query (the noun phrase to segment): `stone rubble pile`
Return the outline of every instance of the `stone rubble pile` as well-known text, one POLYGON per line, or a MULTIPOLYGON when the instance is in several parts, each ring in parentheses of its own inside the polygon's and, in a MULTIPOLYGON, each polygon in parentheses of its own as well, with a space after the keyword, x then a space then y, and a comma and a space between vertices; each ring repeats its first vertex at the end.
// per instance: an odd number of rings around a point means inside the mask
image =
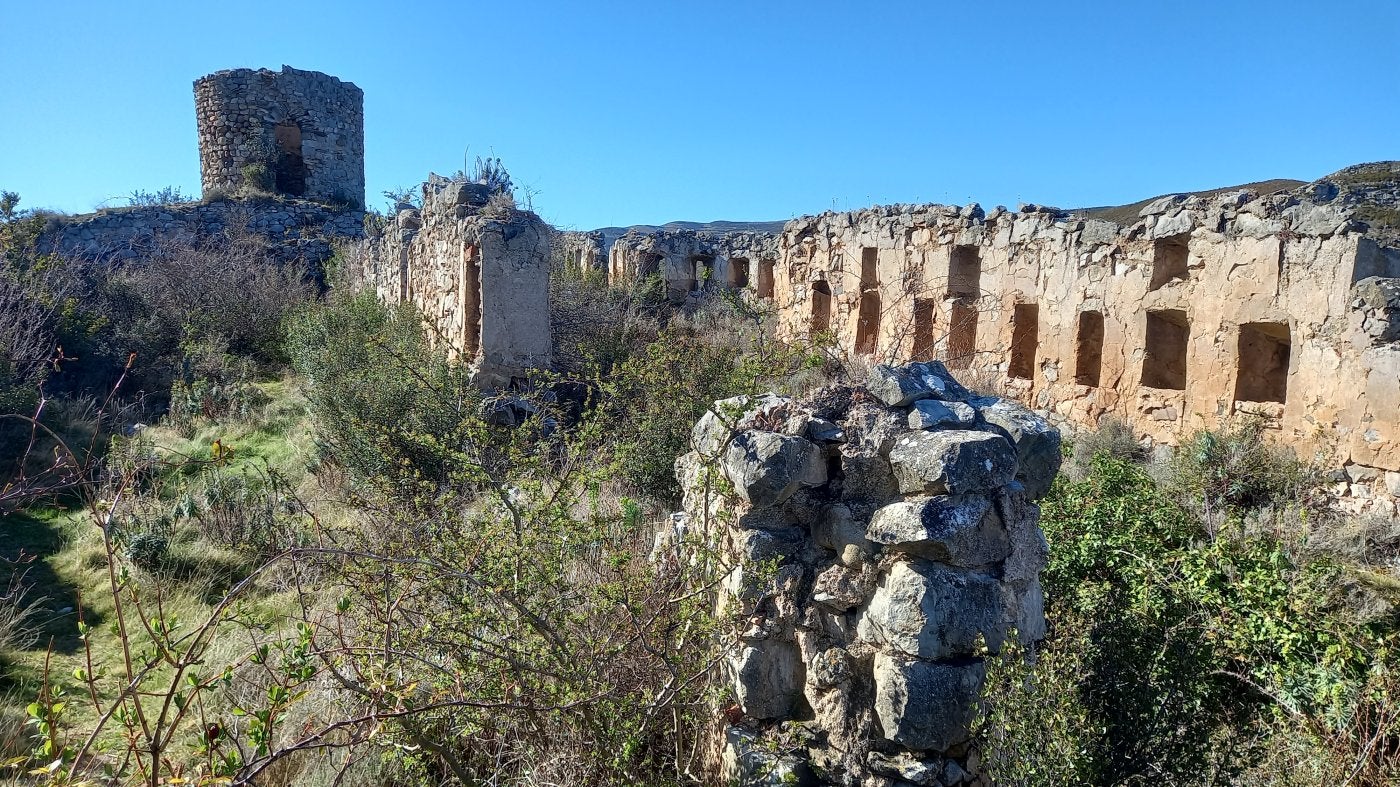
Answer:
POLYGON ((1013 635, 1025 643, 1043 638, 1045 625, 1039 575, 1048 554, 1034 501, 1048 489, 1060 464, 1060 434, 1020 404, 965 390, 938 361, 897 367, 877 366, 865 388, 829 388, 802 402, 772 394, 719 401, 692 430, 692 451, 677 461, 677 473, 685 491, 683 526, 732 561, 717 602, 722 620, 736 620, 736 641, 728 660, 734 702, 721 746, 725 777, 741 784, 926 785, 986 784, 971 737, 984 677, 983 659, 1013 635))

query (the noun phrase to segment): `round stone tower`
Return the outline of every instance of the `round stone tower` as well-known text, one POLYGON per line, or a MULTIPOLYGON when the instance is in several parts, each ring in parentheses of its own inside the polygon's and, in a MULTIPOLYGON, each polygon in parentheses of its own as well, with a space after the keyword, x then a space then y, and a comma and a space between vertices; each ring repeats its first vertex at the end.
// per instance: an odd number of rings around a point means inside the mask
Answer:
POLYGON ((365 198, 363 110, 363 91, 353 84, 319 72, 298 70, 284 65, 281 71, 243 69, 225 70, 200 78, 194 82, 203 192, 234 192, 246 184, 293 197, 329 202, 342 202, 363 208, 365 198))

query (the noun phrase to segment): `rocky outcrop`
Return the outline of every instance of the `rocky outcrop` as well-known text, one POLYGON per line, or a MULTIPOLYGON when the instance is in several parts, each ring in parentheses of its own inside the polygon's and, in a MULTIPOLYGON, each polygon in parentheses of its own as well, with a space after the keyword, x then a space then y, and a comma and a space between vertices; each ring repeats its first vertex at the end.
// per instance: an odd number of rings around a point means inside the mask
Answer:
POLYGON ((691 452, 676 462, 685 495, 685 527, 729 562, 716 607, 722 621, 734 621, 734 643, 727 662, 735 713, 722 733, 725 777, 740 784, 927 785, 984 784, 971 738, 979 707, 985 654, 999 650, 1012 632, 1024 642, 1044 637, 1044 619, 1039 577, 1047 552, 1034 501, 1059 470, 1059 434, 1016 402, 971 394, 937 362, 875 368, 867 387, 827 389, 804 401, 770 395, 720 401, 695 425, 691 452))

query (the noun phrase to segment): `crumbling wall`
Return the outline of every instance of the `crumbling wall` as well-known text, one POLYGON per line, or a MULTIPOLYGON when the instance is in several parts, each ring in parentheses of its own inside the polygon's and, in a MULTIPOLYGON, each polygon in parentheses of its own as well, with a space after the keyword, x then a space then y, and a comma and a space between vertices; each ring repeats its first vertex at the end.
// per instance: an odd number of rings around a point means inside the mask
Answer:
MULTIPOLYGON (((1339 467, 1361 464, 1377 473, 1400 471, 1400 413, 1394 406, 1394 347, 1369 334, 1390 318, 1364 315, 1354 283, 1366 276, 1393 275, 1393 254, 1377 246, 1366 225, 1341 204, 1319 203, 1291 194, 1263 196, 1243 191, 1202 197, 1170 196, 1149 204, 1131 226, 1035 206, 986 213, 978 206, 887 206, 789 221, 780 240, 776 296, 782 334, 792 337, 828 329, 843 349, 887 362, 936 357, 1000 387, 1063 426, 1093 426, 1103 415, 1116 415, 1154 442, 1171 445, 1197 429, 1221 427, 1235 418, 1261 416, 1304 455, 1320 454, 1339 467)), ((1389 510, 1384 485, 1376 480, 1345 491, 1389 510)))
MULTIPOLYGON (((728 667, 734 704, 721 733, 725 776, 741 784, 938 785, 985 784, 970 737, 984 677, 983 656, 999 649, 1013 630, 1023 643, 1043 639, 1045 628, 1039 573, 1048 555, 1034 500, 1047 490, 1060 464, 1060 434, 1019 403, 971 394, 936 363, 876 368, 868 387, 828 389, 803 402, 771 395, 720 401, 694 427, 691 452, 676 462, 684 492, 685 526, 729 563, 717 604, 721 619, 734 624, 728 667)), ((678 548, 668 532, 657 549, 678 548)))
POLYGON ((422 209, 404 208, 376 235, 362 243, 351 264, 353 276, 388 302, 408 302, 420 309, 435 335, 457 356, 474 367, 475 380, 485 388, 506 388, 535 369, 548 368, 552 354, 548 296, 551 229, 535 214, 492 202, 487 186, 435 177, 423 185, 422 209))
POLYGON ((274 189, 280 194, 363 207, 365 203, 363 93, 356 85, 319 72, 294 69, 284 65, 280 71, 241 69, 219 71, 196 80, 194 86, 203 189, 206 197, 216 192, 235 193, 244 183, 244 168, 253 163, 265 166, 274 189))
POLYGON ((778 254, 776 237, 767 233, 748 231, 724 232, 699 232, 688 230, 663 230, 645 233, 633 230, 615 240, 608 251, 608 279, 615 283, 623 283, 651 276, 660 276, 672 300, 683 300, 688 294, 702 289, 727 288, 754 293, 755 298, 772 298, 771 276, 778 254))
POLYGON ((566 231, 557 233, 555 254, 563 264, 581 273, 607 272, 607 255, 604 245, 604 235, 601 231, 583 232, 566 231))
POLYGON ((217 242, 233 234, 250 233, 267 238, 272 254, 283 260, 302 259, 314 265, 328 261, 338 243, 363 238, 363 213, 358 210, 335 209, 319 203, 296 200, 222 200, 212 202, 111 209, 88 215, 64 217, 44 233, 39 242, 39 249, 68 257, 111 261, 134 260, 158 245, 166 242, 196 243, 217 242))

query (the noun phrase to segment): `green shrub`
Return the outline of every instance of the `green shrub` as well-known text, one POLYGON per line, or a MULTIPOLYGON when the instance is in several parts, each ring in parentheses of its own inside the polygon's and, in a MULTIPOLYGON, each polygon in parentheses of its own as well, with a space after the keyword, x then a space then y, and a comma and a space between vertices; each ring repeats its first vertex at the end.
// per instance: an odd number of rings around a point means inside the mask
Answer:
POLYGON ((1181 495, 1184 502, 1208 517, 1308 500, 1311 492, 1320 485, 1321 477, 1315 470, 1299 460, 1290 448, 1271 442, 1267 437, 1264 422, 1250 419, 1226 431, 1199 431, 1178 448, 1171 459, 1169 485, 1181 495))
POLYGON ((1269 450, 1247 447, 1235 433, 1196 439, 1195 462, 1211 457, 1230 461, 1237 472, 1258 471, 1258 477, 1207 478, 1202 486, 1233 514, 1210 523, 1181 502, 1176 487, 1159 488, 1143 469, 1123 460, 1099 457, 1085 481, 1059 481, 1042 506, 1042 523, 1052 551, 1043 578, 1050 632, 1029 666, 1015 649, 991 664, 988 693, 993 709, 987 732, 988 762, 999 784, 1120 784, 1164 780, 1181 783, 1238 783, 1265 773, 1283 748, 1273 742, 1276 736, 1313 740, 1312 762, 1334 761, 1337 752, 1350 751, 1358 773, 1386 773, 1393 756, 1384 746, 1367 748, 1367 739, 1400 733, 1393 715, 1378 725, 1376 708, 1394 698, 1393 683, 1382 679, 1393 671, 1400 641, 1394 621, 1353 615, 1340 591, 1346 569, 1327 557, 1300 552, 1288 539, 1247 529, 1247 501, 1274 505, 1297 476, 1269 450))
POLYGON ((241 173, 244 187, 262 192, 273 192, 275 185, 274 174, 271 168, 265 163, 260 161, 247 164, 242 168, 241 173))

